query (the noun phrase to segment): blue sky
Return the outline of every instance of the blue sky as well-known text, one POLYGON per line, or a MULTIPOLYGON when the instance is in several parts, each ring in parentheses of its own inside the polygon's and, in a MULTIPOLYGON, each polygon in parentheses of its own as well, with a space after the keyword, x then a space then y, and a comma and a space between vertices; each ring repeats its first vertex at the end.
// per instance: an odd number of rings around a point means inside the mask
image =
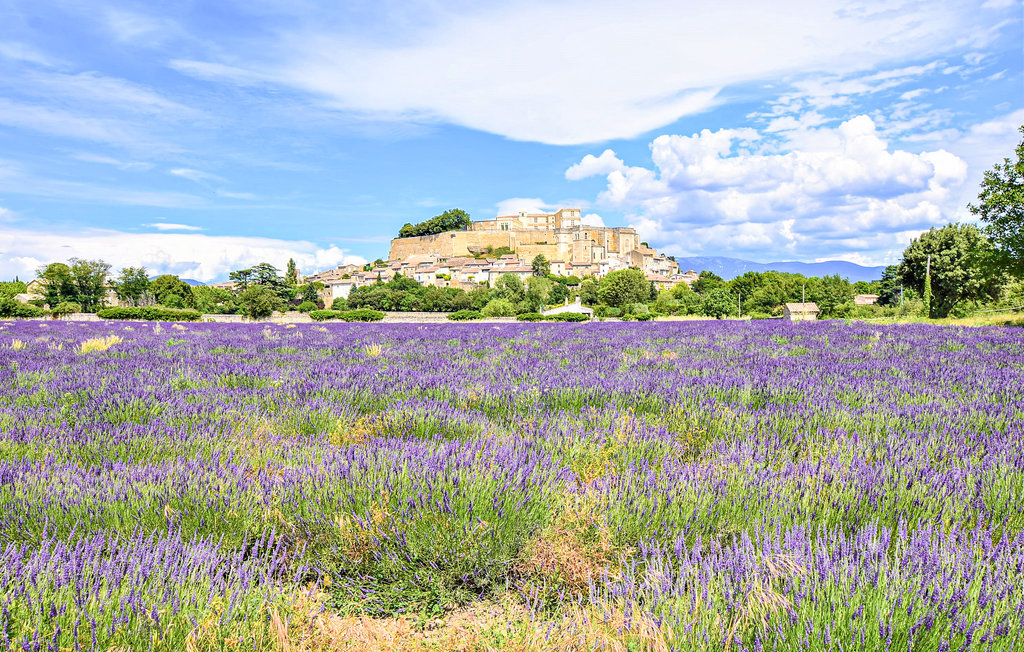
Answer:
POLYGON ((944 2, 719 1, 423 2, 272 2, 85 2, 0 0, 0 278, 31 277, 39 264, 77 255, 210 281, 263 259, 282 266, 293 256, 304 273, 387 255, 388 242, 401 226, 458 206, 478 220, 524 209, 580 206, 591 223, 635 226, 650 244, 675 255, 728 255, 760 261, 842 259, 869 265, 894 262, 910 239, 929 227, 966 219, 983 171, 1012 152, 1024 117, 1024 9, 1018 1, 944 2))

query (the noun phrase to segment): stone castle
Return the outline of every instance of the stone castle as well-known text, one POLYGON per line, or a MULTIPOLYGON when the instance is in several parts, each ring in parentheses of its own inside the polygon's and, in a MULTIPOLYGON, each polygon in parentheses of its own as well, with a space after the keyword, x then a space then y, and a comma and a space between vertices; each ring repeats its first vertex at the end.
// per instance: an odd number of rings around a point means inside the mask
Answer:
POLYGON ((582 224, 581 211, 577 208, 564 208, 552 213, 530 213, 523 211, 516 215, 473 222, 467 230, 446 232, 432 235, 392 239, 389 260, 401 260, 420 255, 431 255, 446 258, 477 255, 504 247, 515 253, 520 259, 531 260, 542 253, 549 261, 559 261, 576 265, 590 265, 614 257, 628 257, 631 252, 648 249, 637 241, 636 230, 630 227, 599 227, 582 224))

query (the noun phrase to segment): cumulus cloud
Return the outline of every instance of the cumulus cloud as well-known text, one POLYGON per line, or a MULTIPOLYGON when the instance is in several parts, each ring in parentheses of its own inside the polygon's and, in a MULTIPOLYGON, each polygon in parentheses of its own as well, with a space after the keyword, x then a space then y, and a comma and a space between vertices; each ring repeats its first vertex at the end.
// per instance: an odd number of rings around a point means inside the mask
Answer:
POLYGON ((587 155, 578 163, 567 169, 564 177, 569 180, 578 180, 594 176, 606 175, 614 171, 620 171, 626 168, 624 162, 616 156, 614 150, 607 149, 599 156, 587 155))
POLYGON ((545 213, 557 211, 560 206, 550 204, 539 198, 510 198, 500 202, 496 205, 497 209, 497 216, 517 215, 521 211, 526 211, 530 213, 545 213))
POLYGON ((30 277, 41 264, 53 261, 64 261, 71 257, 93 258, 100 257, 112 264, 115 270, 127 266, 144 266, 153 273, 171 273, 203 281, 223 280, 230 271, 266 261, 283 268, 288 258, 293 258, 302 271, 309 273, 343 264, 364 264, 366 260, 332 244, 325 247, 312 242, 241 236, 218 236, 193 233, 129 233, 111 230, 92 229, 58 233, 0 226, 0 278, 16 276, 30 277))
POLYGON ((599 227, 605 227, 606 225, 602 217, 595 213, 582 215, 581 222, 583 225, 599 227))
MULTIPOLYGON (((994 38, 990 16, 981 17, 974 2, 955 0, 937 5, 901 0, 853 8, 842 0, 794 0, 782 11, 775 5, 747 0, 694 4, 653 0, 624 3, 613 0, 570 0, 558 3, 511 2, 479 4, 467 11, 417 9, 429 15, 391 26, 380 39, 353 34, 328 16, 303 16, 281 28, 279 43, 253 42, 252 51, 173 61, 174 69, 199 78, 243 85, 264 84, 297 89, 322 98, 324 106, 350 113, 408 121, 453 123, 517 139, 557 144, 575 144, 632 137, 711 108, 723 101, 720 91, 725 86, 821 71, 852 72, 983 45, 994 38)), ((897 82, 875 79, 876 85, 897 82)))
POLYGON ((835 127, 805 128, 774 141, 752 129, 705 130, 692 136, 660 135, 651 144, 652 168, 624 166, 606 173, 607 185, 596 203, 626 213, 642 238, 671 252, 681 254, 733 253, 762 259, 824 255, 839 257, 862 251, 885 257, 922 230, 951 220, 951 203, 967 175, 967 165, 961 158, 942 149, 917 153, 890 148, 868 116, 857 116, 835 127))

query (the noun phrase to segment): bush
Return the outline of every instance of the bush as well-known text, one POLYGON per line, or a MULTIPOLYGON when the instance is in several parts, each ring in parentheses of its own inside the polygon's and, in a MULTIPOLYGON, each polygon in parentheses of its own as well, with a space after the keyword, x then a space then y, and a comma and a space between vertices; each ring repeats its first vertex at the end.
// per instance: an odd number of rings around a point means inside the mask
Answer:
POLYGON ((568 312, 564 313, 559 313, 545 316, 544 319, 548 321, 571 322, 582 322, 589 321, 589 316, 585 314, 568 312))
POLYGON ((517 315, 516 319, 519 321, 530 322, 535 322, 545 320, 544 316, 539 313, 533 312, 529 313, 525 313, 517 315))
POLYGON ((340 315, 342 311, 330 310, 312 310, 307 314, 315 321, 320 322, 333 319, 337 319, 340 315))
POLYGON ((381 321, 385 316, 383 312, 369 309, 358 309, 339 313, 338 318, 348 322, 372 322, 381 321))
POLYGON ((65 301, 59 303, 51 310, 51 314, 57 317, 62 317, 74 313, 82 312, 82 308, 80 304, 73 302, 65 301))
POLYGON ((382 320, 384 316, 384 312, 368 309, 358 309, 350 311, 322 310, 313 310, 308 313, 312 320, 320 322, 337 319, 348 322, 373 322, 382 320))
POLYGON ((308 313, 312 311, 317 309, 317 305, 312 302, 306 301, 298 304, 297 310, 302 313, 308 313))
POLYGON ((198 311, 187 309, 181 310, 155 306, 147 307, 125 307, 105 308, 100 310, 96 313, 101 319, 124 320, 170 321, 200 321, 201 315, 198 311))
POLYGON ((653 321, 656 315, 652 313, 648 312, 649 313, 637 314, 635 316, 636 321, 653 321))
POLYGON ((515 307, 509 299, 491 299, 484 307, 481 312, 484 317, 510 317, 515 315, 515 307))
POLYGON ((43 316, 46 312, 43 308, 32 305, 20 303, 11 298, 0 295, 0 317, 30 318, 43 316))
POLYGON ((343 297, 339 297, 334 299, 331 305, 330 310, 337 311, 344 311, 348 310, 348 305, 347 300, 343 297))
POLYGON ((459 311, 452 313, 447 316, 448 319, 454 321, 459 321, 478 320, 483 318, 483 314, 479 311, 473 310, 459 310, 459 311))

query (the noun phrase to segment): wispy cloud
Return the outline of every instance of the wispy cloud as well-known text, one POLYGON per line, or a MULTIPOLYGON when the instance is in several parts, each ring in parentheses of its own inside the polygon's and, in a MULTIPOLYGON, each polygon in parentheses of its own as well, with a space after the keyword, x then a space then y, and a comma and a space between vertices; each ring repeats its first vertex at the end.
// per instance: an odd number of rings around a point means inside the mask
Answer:
POLYGON ((204 183, 209 181, 220 182, 225 182, 226 179, 208 172, 189 168, 176 168, 169 170, 170 174, 190 180, 197 183, 204 183))
POLYGON ((156 229, 160 231, 200 231, 205 230, 201 227, 191 225, 172 223, 158 222, 156 223, 146 224, 142 226, 148 226, 156 229))
POLYGON ((154 233, 129 233, 113 230, 88 229, 58 233, 46 231, 13 228, 0 224, 0 242, 6 243, 0 255, 0 278, 31 275, 39 265, 52 261, 62 261, 75 256, 90 258, 102 257, 114 267, 143 266, 156 273, 172 273, 205 281, 225 278, 228 272, 265 261, 283 268, 289 258, 293 258, 302 271, 321 270, 347 263, 364 264, 366 260, 334 245, 323 246, 308 241, 225 235, 154 233))

